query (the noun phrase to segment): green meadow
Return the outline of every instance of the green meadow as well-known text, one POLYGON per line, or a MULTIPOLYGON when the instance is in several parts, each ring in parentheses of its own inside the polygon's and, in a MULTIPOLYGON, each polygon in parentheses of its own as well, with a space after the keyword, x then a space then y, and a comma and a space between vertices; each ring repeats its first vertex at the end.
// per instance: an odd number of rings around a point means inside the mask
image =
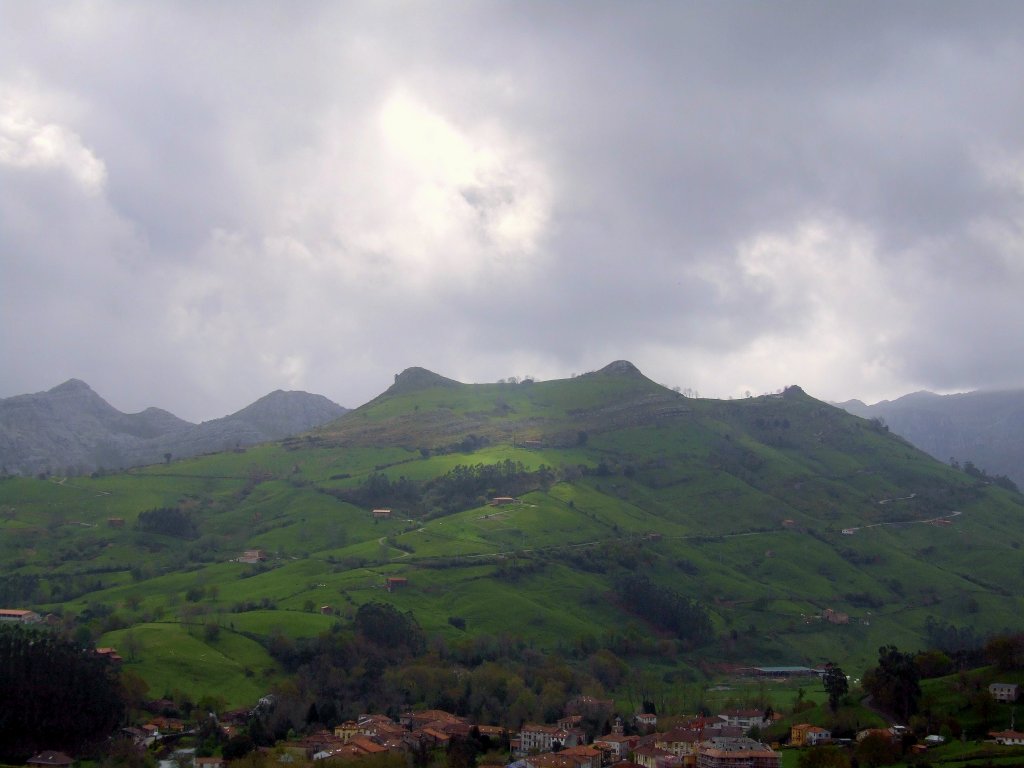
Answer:
POLYGON ((276 634, 305 639, 348 623, 359 604, 383 600, 411 613, 426 631, 454 644, 479 636, 514 635, 552 651, 627 639, 639 665, 659 665, 650 650, 675 641, 672 634, 639 613, 620 585, 633 573, 703 606, 719 640, 695 649, 681 646, 663 675, 702 676, 708 664, 817 664, 833 659, 858 676, 886 642, 913 649, 927 646, 926 621, 969 625, 981 633, 1017 626, 1024 609, 1022 497, 942 465, 876 425, 809 398, 798 390, 732 402, 686 398, 622 367, 555 382, 462 385, 422 372, 402 375, 390 391, 325 428, 282 442, 95 477, 0 478, 0 592, 4 604, 53 614, 66 630, 101 645, 133 648, 128 664, 157 696, 177 689, 243 706, 266 692, 280 676, 265 644, 276 634), (459 471, 505 464, 516 471, 514 495, 505 484, 452 486, 459 471), (188 524, 180 530, 154 528, 147 511, 167 508, 188 524), (262 550, 260 563, 237 562, 244 551, 262 550), (363 492, 373 477, 382 489, 372 499, 363 492), (372 508, 391 508, 390 519, 374 519, 372 508), (844 617, 838 624, 821 618, 826 608, 844 617), (515 502, 494 506, 492 498, 511 495, 515 502), (407 580, 389 592, 389 576, 407 580))

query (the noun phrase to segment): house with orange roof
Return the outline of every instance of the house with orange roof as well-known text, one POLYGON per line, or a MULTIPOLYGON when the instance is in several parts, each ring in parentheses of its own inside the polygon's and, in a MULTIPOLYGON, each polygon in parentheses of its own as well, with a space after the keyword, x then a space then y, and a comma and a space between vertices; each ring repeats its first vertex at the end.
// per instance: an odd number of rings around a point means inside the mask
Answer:
POLYGON ((123 657, 119 655, 116 649, 111 647, 99 647, 94 650, 96 655, 107 659, 112 662, 118 663, 123 661, 123 657))
POLYGON ((825 728, 805 723, 791 725, 790 744, 797 747, 810 746, 815 746, 831 740, 831 732, 825 728))
POLYGON ((37 613, 33 611, 25 609, 0 609, 0 622, 7 622, 27 624, 36 623, 41 620, 41 616, 37 613))
POLYGON ((1009 746, 1019 746, 1024 745, 1024 733, 1012 730, 997 732, 990 732, 989 736, 999 744, 1009 746))
POLYGON ((558 754, 567 756, 573 759, 578 768, 600 768, 604 753, 599 749, 584 744, 580 744, 576 746, 565 748, 558 754))

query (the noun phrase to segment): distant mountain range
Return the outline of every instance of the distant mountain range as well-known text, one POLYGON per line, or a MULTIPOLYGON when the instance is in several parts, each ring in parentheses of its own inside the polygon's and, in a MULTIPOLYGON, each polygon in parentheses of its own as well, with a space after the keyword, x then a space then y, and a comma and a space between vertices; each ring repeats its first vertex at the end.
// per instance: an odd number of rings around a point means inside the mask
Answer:
POLYGON ((257 444, 302 433, 341 417, 347 410, 324 397, 303 392, 276 390, 234 414, 195 425, 157 407, 129 415, 114 408, 82 381, 72 379, 48 391, 0 399, 0 469, 11 474, 35 474, 41 472, 81 474, 103 469, 118 469, 163 462, 168 458, 182 458, 257 444))
POLYGON ((990 474, 1005 475, 1024 489, 1024 390, 985 392, 981 391, 943 396, 924 391, 910 394, 892 401, 884 401, 869 406, 857 399, 835 405, 864 418, 880 418, 892 431, 938 459, 947 462, 954 458, 961 464, 969 461, 990 474))

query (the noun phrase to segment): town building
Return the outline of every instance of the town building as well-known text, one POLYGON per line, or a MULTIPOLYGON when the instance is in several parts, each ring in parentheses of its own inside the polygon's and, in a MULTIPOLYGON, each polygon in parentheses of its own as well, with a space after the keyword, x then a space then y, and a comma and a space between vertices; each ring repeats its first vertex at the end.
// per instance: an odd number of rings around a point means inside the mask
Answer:
POLYGON ((583 743, 583 735, 581 731, 574 729, 564 729, 559 727, 539 724, 525 724, 520 731, 520 750, 525 754, 551 752, 556 742, 563 747, 573 747, 583 743))
POLYGON ((766 745, 755 740, 747 738, 716 737, 702 743, 698 749, 697 768, 781 768, 781 755, 766 745))

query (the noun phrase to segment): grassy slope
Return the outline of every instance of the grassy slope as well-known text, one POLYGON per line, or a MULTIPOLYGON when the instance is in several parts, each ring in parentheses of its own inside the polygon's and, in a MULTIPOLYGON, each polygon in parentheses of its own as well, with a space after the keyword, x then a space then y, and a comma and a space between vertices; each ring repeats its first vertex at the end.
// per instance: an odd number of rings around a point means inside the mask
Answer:
POLYGON ((6 572, 39 576, 42 595, 32 605, 74 614, 105 607, 138 628, 140 671, 154 689, 162 687, 167 633, 177 628, 180 653, 197 672, 177 671, 173 677, 197 687, 207 664, 253 672, 236 694, 243 699, 266 682, 257 673, 274 665, 222 640, 215 656, 173 622, 217 620, 245 632, 310 634, 337 620, 308 613, 309 606, 332 605, 343 618, 364 600, 383 599, 414 612, 426 629, 459 638, 448 617, 463 616, 469 633, 521 632, 548 648, 615 631, 650 632, 612 599, 613 576, 574 567, 572 551, 631 541, 642 565, 661 581, 710 605, 717 628, 737 639, 707 652, 737 661, 791 663, 835 658, 851 671, 865 668, 883 642, 919 647, 926 616, 964 624, 967 606, 978 630, 1013 625, 1024 604, 1019 562, 1021 500, 947 469, 899 439, 801 394, 727 402, 685 399, 627 371, 525 385, 447 385, 386 394, 309 437, 93 479, 77 478, 61 482, 17 478, 0 481, 0 559, 6 572), (397 507, 393 520, 381 521, 323 491, 354 485, 373 472, 425 481, 459 465, 505 461, 558 468, 564 479, 499 509, 486 506, 415 523, 397 507), (141 510, 186 505, 201 521, 202 538, 189 542, 143 534, 133 527, 141 510), (225 561, 254 546, 272 553, 266 569, 225 561), (490 440, 473 454, 436 452, 470 434, 490 440), (496 578, 497 569, 539 558, 545 562, 515 580, 496 578), (850 625, 834 627, 812 617, 828 606, 852 615, 850 625), (389 594, 381 587, 387 575, 408 576, 410 587, 389 594), (575 466, 595 468, 603 462, 607 473, 581 475, 575 466), (946 525, 919 522, 962 511, 946 525), (110 516, 127 520, 123 530, 106 525, 110 516))

